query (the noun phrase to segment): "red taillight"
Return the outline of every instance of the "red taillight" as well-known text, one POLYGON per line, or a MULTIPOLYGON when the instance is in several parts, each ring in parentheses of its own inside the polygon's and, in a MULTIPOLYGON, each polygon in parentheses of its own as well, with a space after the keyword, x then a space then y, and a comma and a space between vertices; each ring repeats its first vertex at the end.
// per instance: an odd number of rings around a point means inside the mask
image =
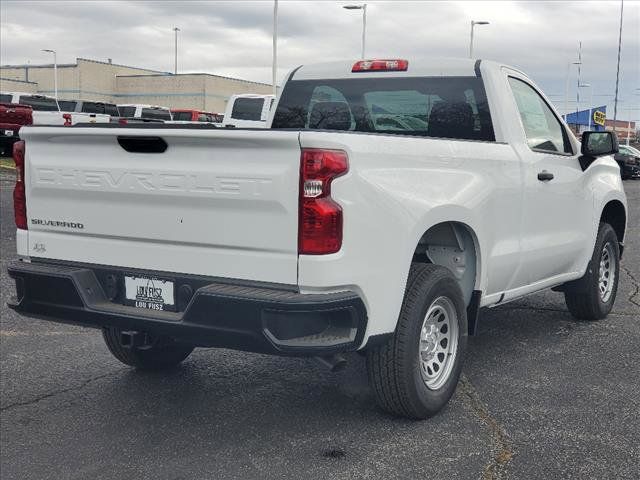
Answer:
POLYGON ((347 172, 348 168, 348 160, 346 152, 338 150, 302 149, 301 159, 298 244, 299 254, 317 255, 334 253, 340 250, 342 243, 342 209, 331 197, 331 183, 333 179, 347 172))
POLYGON ((125 118, 120 118, 118 121, 119 125, 126 125, 128 124, 128 120, 125 118))
POLYGON ((71 126, 72 124, 72 118, 71 114, 67 113, 64 113, 62 116, 64 120, 64 126, 71 126))
POLYGON ((16 169, 16 181, 13 194, 14 204, 14 214, 16 226, 19 229, 27 230, 26 202, 25 183, 25 144, 24 140, 19 140, 13 144, 13 158, 16 169))
POLYGON ((386 71, 406 71, 408 68, 408 61, 401 59, 379 59, 375 60, 362 60, 355 63, 352 68, 352 72, 386 71))

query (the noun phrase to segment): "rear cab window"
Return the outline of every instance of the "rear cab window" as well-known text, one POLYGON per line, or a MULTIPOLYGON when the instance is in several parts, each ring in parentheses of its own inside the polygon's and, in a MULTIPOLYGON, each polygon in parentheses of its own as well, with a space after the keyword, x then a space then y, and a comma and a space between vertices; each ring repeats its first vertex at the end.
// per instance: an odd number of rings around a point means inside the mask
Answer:
POLYGON ((272 129, 314 129, 408 135, 469 140, 496 141, 482 78, 475 77, 405 77, 310 80, 292 80, 286 84, 272 122, 272 129))
POLYGON ((77 102, 76 101, 68 100, 58 100, 58 103, 60 107, 60 111, 67 112, 75 112, 76 106, 77 106, 77 102))
POLYGON ((136 108, 135 106, 118 106, 119 115, 122 117, 127 118, 134 118, 135 114, 136 108))
POLYGON ((30 105, 34 111, 58 111, 58 106, 54 98, 45 97, 37 95, 22 95, 19 99, 19 104, 30 105))
POLYGON ((191 121, 192 119, 192 112, 190 111, 185 111, 181 112, 173 112, 173 120, 176 121, 191 121))
POLYGON ((0 103, 12 103, 12 95, 6 94, 0 94, 0 103))
POLYGON ((118 116, 119 114, 117 108, 114 104, 111 104, 99 102, 83 102, 82 105, 81 112, 85 113, 100 114, 106 114, 114 116, 118 116))
POLYGON ((141 114, 141 118, 153 119, 166 120, 172 120, 171 116, 170 111, 164 109, 158 108, 142 108, 141 114))
POLYGON ((114 104, 104 104, 105 109, 104 113, 105 113, 112 116, 119 116, 118 107, 114 104))
POLYGON ((244 120, 259 121, 261 120, 264 103, 264 98, 236 98, 233 105, 231 116, 233 119, 244 120))

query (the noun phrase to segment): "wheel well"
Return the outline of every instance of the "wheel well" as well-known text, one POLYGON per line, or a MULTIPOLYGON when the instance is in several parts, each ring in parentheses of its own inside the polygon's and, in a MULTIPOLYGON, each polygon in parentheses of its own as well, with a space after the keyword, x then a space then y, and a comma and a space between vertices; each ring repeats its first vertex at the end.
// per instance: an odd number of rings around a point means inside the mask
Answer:
POLYGON ((620 244, 623 243, 626 224, 626 213, 623 204, 617 200, 612 200, 605 205, 600 218, 600 222, 608 223, 614 230, 620 244))
POLYGON ((452 272, 460 284, 466 304, 469 305, 475 288, 477 275, 479 271, 479 255, 477 249, 476 237, 473 231, 465 224, 458 222, 444 222, 431 227, 422 235, 414 252, 413 262, 431 263, 444 266, 452 272))

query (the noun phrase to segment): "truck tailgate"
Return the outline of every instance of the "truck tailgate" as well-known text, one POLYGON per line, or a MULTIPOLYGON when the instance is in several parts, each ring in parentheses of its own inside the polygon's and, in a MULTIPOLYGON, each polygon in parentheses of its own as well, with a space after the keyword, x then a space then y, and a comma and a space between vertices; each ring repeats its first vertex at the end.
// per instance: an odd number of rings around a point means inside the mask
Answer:
POLYGON ((21 129, 21 137, 26 140, 26 182, 29 256, 105 265, 292 284, 297 282, 298 183, 300 150, 297 132, 176 129, 84 128, 33 127, 21 129), (157 153, 147 152, 161 145, 166 142, 167 150, 157 153))

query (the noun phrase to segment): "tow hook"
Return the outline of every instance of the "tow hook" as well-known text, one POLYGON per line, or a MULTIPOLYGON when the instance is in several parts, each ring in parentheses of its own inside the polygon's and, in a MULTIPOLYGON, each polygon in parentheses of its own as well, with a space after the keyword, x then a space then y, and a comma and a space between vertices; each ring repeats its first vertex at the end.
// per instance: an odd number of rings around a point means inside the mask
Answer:
POLYGON ((327 356, 318 356, 314 358, 317 362, 326 367, 333 373, 341 371, 346 367, 347 361, 342 355, 338 354, 334 354, 327 356))
POLYGON ((152 339, 149 334, 145 332, 133 331, 121 331, 120 336, 120 343, 123 348, 130 349, 147 349, 151 348, 153 344, 152 339))

